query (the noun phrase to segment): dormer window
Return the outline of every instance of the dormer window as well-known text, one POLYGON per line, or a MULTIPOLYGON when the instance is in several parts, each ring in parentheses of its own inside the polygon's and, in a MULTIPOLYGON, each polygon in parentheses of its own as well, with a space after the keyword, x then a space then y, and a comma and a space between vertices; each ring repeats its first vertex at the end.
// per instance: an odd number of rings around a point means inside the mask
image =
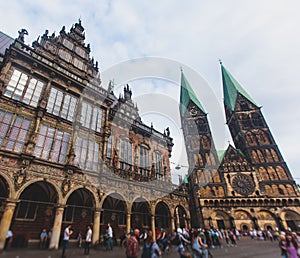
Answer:
POLYGON ((68 49, 72 50, 74 46, 74 44, 68 40, 66 39, 63 40, 63 45, 67 47, 68 49))

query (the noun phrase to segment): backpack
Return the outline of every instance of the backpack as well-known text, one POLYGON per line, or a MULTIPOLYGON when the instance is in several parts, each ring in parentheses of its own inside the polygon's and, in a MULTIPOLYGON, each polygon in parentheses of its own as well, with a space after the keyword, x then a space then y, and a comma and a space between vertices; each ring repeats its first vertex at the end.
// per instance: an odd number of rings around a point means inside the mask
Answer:
POLYGON ((146 242, 143 247, 143 252, 141 258, 151 258, 152 252, 152 250, 153 242, 149 245, 148 246, 146 242))
POLYGON ((174 245, 178 246, 181 242, 181 240, 179 234, 175 234, 177 235, 171 240, 172 245, 174 245))
POLYGON ((135 248, 135 245, 137 245, 137 240, 133 239, 135 238, 129 237, 126 242, 126 255, 130 257, 133 256, 137 256, 137 248, 135 248))

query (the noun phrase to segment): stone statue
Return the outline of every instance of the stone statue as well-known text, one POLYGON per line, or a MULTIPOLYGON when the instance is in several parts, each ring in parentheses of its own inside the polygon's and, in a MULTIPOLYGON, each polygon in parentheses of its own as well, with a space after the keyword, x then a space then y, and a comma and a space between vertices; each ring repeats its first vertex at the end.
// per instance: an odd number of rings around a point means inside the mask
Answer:
POLYGON ((23 28, 24 29, 19 30, 18 33, 19 33, 18 40, 22 42, 22 43, 26 42, 24 40, 24 36, 27 35, 28 35, 28 31, 27 30, 23 28))

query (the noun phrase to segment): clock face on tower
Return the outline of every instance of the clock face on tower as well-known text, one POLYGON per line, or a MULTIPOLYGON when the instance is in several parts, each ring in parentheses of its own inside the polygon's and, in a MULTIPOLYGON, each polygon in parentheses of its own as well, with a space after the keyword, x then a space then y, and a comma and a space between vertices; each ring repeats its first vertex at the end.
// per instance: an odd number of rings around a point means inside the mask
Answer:
POLYGON ((244 196, 247 196, 253 193, 255 189, 253 180, 252 179, 249 175, 243 174, 237 174, 239 175, 234 176, 231 184, 234 190, 238 193, 244 196))

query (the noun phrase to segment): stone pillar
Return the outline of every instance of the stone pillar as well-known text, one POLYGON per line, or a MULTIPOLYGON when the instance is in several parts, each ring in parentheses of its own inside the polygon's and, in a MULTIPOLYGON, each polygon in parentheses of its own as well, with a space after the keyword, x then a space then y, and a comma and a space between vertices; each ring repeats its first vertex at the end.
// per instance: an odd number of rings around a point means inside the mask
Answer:
POLYGON ((58 207, 57 206, 55 215, 54 224, 52 230, 52 236, 50 242, 49 249, 58 249, 60 237, 61 230, 62 224, 63 215, 64 209, 63 207, 58 207))
POLYGON ((7 233, 10 227, 12 219, 16 205, 16 202, 8 201, 6 204, 5 208, 0 224, 0 251, 2 251, 4 247, 7 233))
POLYGON ((174 217, 171 217, 171 228, 172 232, 175 232, 176 228, 175 227, 175 222, 174 217))
POLYGON ((153 240, 156 241, 156 237, 155 230, 156 226, 155 228, 155 215, 153 214, 151 214, 151 227, 153 234, 153 240))
POLYGON ((94 214, 94 218, 93 231, 92 243, 94 244, 98 242, 99 241, 100 229, 100 210, 96 210, 94 214))
POLYGON ((127 235, 130 231, 131 225, 131 214, 129 213, 127 213, 126 225, 126 229, 127 235))

